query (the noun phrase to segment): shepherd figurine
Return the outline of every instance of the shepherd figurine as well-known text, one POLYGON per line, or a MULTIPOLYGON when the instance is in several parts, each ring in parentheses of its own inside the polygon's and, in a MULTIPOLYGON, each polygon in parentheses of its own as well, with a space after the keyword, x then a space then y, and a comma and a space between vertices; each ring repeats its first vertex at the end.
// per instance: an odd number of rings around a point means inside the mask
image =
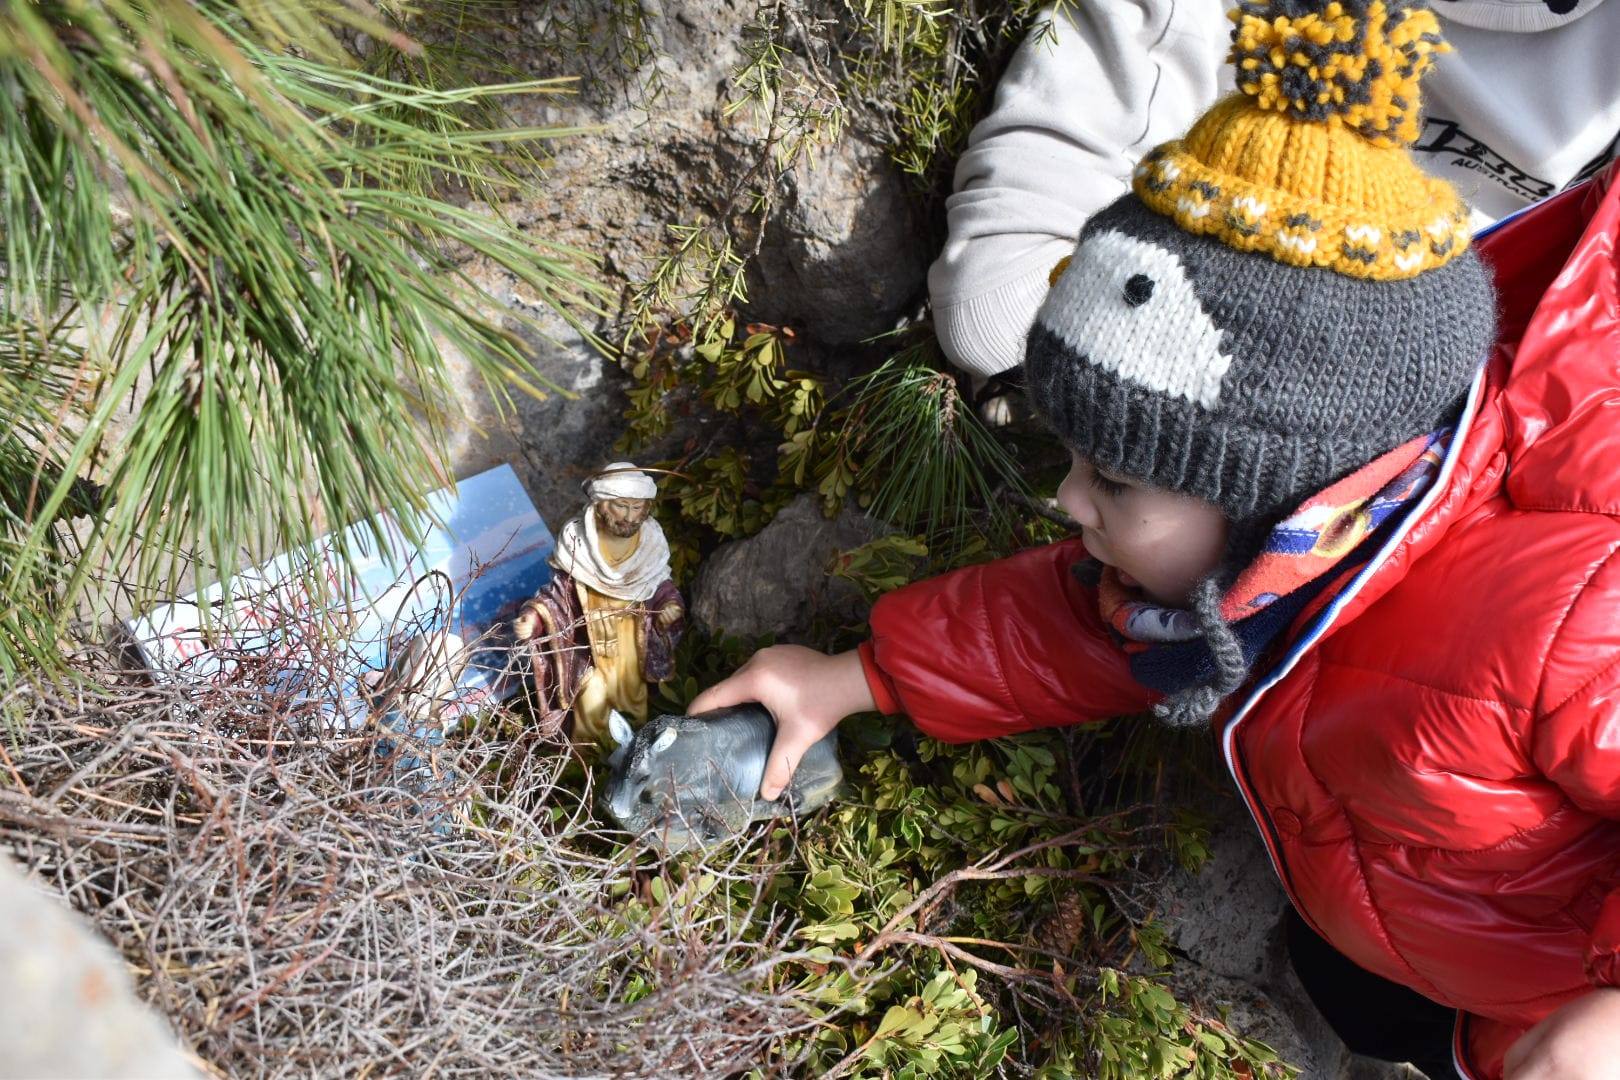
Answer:
POLYGON ((551 561, 556 573, 549 585, 522 606, 513 624, 514 638, 530 647, 541 718, 555 732, 572 712, 574 744, 592 750, 612 748, 607 717, 615 709, 639 725, 648 718, 649 684, 665 681, 672 676, 674 651, 684 627, 685 606, 671 576, 669 547, 660 525, 650 514, 658 491, 653 479, 630 462, 615 462, 585 483, 589 504, 564 526, 551 561))

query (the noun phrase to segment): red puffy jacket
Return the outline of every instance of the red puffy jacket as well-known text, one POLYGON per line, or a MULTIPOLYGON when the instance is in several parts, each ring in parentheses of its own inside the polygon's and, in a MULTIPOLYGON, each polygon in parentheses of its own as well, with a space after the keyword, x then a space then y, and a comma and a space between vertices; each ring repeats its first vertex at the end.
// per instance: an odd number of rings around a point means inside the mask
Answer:
MULTIPOLYGON (((1295 907, 1329 942, 1367 969, 1460 1010, 1454 1049, 1464 1077, 1499 1078, 1511 1042, 1554 1009, 1597 986, 1620 985, 1620 465, 1620 185, 1607 176, 1533 208, 1478 242, 1498 281, 1502 341, 1479 377, 1441 477, 1380 552, 1298 620, 1272 663, 1220 726, 1225 757, 1295 907)), ((861 648, 869 682, 884 712, 906 712, 926 734, 957 742, 1141 711, 1151 703, 1098 614, 1096 596, 1066 572, 1083 550, 1072 540, 916 584, 883 597, 871 615, 873 637, 861 648)))

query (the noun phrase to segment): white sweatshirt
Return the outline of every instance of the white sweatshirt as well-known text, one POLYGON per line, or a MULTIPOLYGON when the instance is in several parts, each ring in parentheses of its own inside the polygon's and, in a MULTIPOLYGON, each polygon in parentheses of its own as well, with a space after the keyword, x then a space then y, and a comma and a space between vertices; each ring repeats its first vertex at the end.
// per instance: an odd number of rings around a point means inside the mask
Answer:
MULTIPOLYGON (((972 374, 991 375, 1021 364, 1025 337, 1048 286, 1050 268, 1070 251, 1087 217, 1125 192, 1132 167, 1154 146, 1179 136, 1219 97, 1234 89, 1225 57, 1230 44, 1229 0, 1069 0, 1055 16, 1049 9, 1015 55, 995 94, 992 110, 974 129, 955 173, 955 192, 947 202, 948 240, 928 274, 936 330, 947 357, 972 374)), ((1415 151, 1421 165, 1457 185, 1480 226, 1591 175, 1620 150, 1620 0, 1432 0, 1454 51, 1438 58, 1424 81, 1425 123, 1415 151)))

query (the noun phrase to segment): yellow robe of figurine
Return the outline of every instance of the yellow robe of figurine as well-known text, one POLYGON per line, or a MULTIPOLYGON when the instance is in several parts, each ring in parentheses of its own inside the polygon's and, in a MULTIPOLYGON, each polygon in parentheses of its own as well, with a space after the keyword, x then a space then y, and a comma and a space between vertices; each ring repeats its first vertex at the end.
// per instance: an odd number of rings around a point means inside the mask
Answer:
MULTIPOLYGON (((642 674, 639 620, 631 610, 637 606, 634 602, 605 596, 576 581, 576 587, 584 612, 593 665, 583 680, 573 705, 575 721, 574 740, 578 743, 610 744, 607 722, 609 712, 616 709, 639 723, 646 719, 649 701, 648 687, 642 674)), ((639 544, 639 534, 621 551, 602 550, 604 560, 614 567, 633 556, 639 544)))

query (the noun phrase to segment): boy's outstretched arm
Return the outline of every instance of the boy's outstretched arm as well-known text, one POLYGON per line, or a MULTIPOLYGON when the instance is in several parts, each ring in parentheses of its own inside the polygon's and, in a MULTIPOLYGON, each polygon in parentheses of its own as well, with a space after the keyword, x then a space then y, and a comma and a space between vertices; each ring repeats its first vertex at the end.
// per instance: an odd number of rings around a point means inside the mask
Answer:
POLYGON ((1079 540, 1032 548, 994 562, 972 566, 892 592, 879 600, 871 615, 872 638, 860 649, 879 708, 886 713, 905 712, 926 735, 948 742, 964 742, 1142 712, 1159 697, 1132 678, 1127 657, 1100 615, 1095 588, 1081 583, 1071 571, 1086 556, 1079 540))
POLYGON ((1081 584, 1070 571, 1085 553, 1077 540, 1030 549, 1002 560, 966 568, 896 590, 880 599, 871 614, 872 638, 857 651, 828 656, 792 645, 762 650, 733 676, 693 700, 694 713, 750 700, 762 702, 778 720, 778 735, 760 792, 763 798, 778 795, 803 753, 845 716, 858 711, 906 712, 925 734, 953 743, 1142 712, 1157 696, 1131 678, 1127 660, 1101 620, 1094 590, 1081 584))

